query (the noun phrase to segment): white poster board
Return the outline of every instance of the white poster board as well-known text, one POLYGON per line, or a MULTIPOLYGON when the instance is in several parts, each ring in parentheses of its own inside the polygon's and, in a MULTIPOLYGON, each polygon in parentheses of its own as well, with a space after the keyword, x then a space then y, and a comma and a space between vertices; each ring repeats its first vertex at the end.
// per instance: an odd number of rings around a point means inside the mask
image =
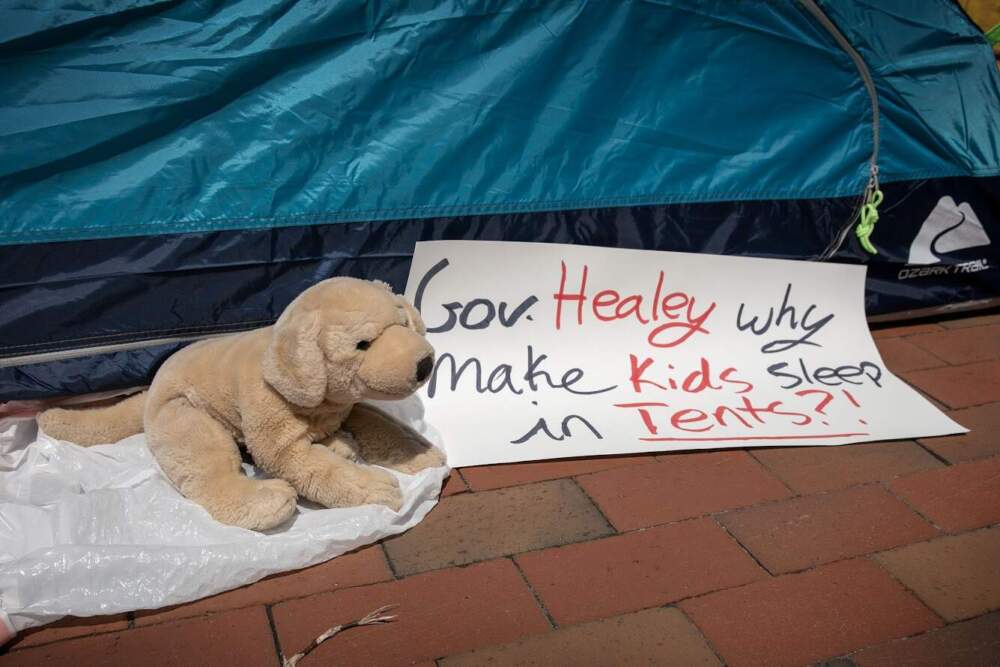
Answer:
POLYGON ((456 241, 417 243, 406 294, 421 312, 437 354, 434 375, 420 393, 425 420, 442 435, 452 467, 577 456, 728 447, 830 445, 958 433, 965 431, 887 370, 870 336, 864 313, 864 266, 549 244, 456 241))

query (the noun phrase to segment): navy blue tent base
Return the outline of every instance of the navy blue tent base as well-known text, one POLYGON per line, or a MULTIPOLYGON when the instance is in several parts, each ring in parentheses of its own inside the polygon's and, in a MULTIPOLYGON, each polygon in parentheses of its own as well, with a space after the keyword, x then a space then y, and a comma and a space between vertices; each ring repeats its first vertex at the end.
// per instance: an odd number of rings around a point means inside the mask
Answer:
MULTIPOLYGON (((0 360, 18 360, 0 368, 0 399, 39 398, 58 393, 87 393, 143 385, 167 355, 196 338, 269 325, 293 297, 313 283, 336 274, 387 280, 400 292, 405 286, 412 250, 416 241, 466 239, 547 242, 798 259, 819 259, 857 206, 857 198, 701 203, 314 225, 247 231, 234 231, 37 244, 11 254, 10 274, 20 277, 16 283, 0 286, 0 309, 6 314, 0 326, 0 360), (38 330, 66 333, 38 339, 38 330), (75 351, 69 358, 59 358, 67 348, 75 351)), ((1000 293, 1000 260, 991 245, 952 251, 930 266, 907 266, 908 253, 920 224, 944 196, 967 203, 973 211, 1000 212, 1000 177, 943 179, 886 184, 888 202, 874 237, 880 254, 868 256, 851 232, 832 261, 868 264, 867 310, 870 316, 964 302, 981 302, 1000 293)), ((990 226, 987 233, 1000 238, 1000 227, 990 226)))

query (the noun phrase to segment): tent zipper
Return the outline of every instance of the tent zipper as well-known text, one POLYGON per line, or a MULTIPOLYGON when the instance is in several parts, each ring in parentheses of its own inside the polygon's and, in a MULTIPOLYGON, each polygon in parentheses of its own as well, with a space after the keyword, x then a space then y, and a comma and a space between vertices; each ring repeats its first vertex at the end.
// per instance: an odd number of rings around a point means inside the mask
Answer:
POLYGON ((863 208, 871 201, 879 190, 878 171, 878 163, 880 140, 880 113, 878 97, 873 78, 867 65, 861 56, 839 29, 814 0, 799 0, 806 9, 827 31, 841 48, 852 60, 861 77, 870 100, 872 116, 872 149, 869 161, 869 177, 863 193, 862 202, 846 224, 819 257, 820 260, 828 260, 840 249, 863 208))

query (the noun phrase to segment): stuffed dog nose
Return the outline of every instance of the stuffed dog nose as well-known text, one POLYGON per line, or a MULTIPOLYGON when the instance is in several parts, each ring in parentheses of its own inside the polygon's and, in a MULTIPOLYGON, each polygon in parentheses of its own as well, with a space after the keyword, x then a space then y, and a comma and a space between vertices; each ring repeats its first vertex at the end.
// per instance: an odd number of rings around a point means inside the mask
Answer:
POLYGON ((427 355, 418 362, 416 372, 416 378, 417 382, 423 382, 430 374, 433 368, 433 355, 427 355))

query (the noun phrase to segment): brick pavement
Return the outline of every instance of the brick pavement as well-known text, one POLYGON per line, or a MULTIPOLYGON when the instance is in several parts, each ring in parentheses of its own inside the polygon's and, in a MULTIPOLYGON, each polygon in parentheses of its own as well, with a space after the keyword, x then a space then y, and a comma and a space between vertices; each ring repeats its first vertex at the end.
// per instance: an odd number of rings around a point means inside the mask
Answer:
POLYGON ((441 502, 424 523, 408 533, 306 570, 285 574, 208 599, 168 609, 93 619, 71 619, 26 633, 0 654, 0 665, 279 665, 281 655, 297 652, 322 630, 388 603, 399 603, 397 623, 351 630, 320 647, 301 664, 540 665, 674 664, 679 665, 1000 665, 1000 314, 987 315, 878 328, 874 335, 889 367, 974 431, 964 436, 839 447, 779 448, 597 458, 470 468, 452 473, 441 502))

